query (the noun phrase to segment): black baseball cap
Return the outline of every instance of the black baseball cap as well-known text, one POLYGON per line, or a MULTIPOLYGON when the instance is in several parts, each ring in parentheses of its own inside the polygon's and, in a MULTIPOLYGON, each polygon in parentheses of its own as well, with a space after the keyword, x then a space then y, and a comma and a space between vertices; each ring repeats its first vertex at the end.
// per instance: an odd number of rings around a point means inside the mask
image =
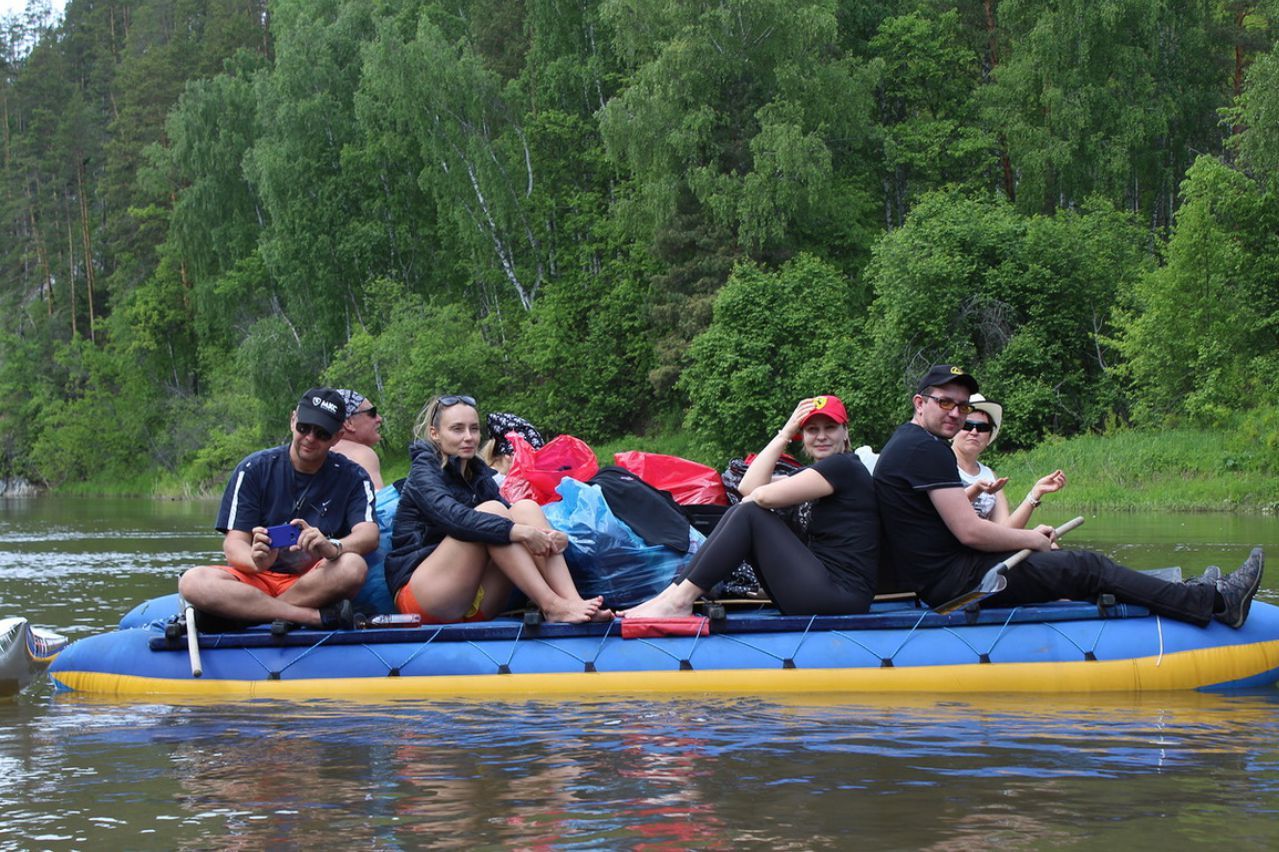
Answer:
POLYGON ((308 390, 299 400, 296 411, 297 422, 317 426, 335 435, 342 429, 346 418, 346 403, 342 396, 334 389, 326 387, 318 387, 308 390))
POLYGON ((916 392, 921 393, 929 387, 935 387, 953 383, 962 385, 972 393, 976 393, 980 389, 977 381, 961 367, 950 365, 934 365, 920 378, 916 392))

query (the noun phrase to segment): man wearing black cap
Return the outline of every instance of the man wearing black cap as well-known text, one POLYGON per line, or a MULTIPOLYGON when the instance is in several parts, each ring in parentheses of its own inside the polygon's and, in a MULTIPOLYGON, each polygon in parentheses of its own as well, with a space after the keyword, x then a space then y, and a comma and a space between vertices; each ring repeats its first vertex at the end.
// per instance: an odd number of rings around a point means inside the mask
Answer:
POLYGON ((351 627, 350 597, 360 589, 367 568, 363 557, 378 545, 378 528, 374 518, 374 491, 369 477, 359 465, 338 454, 329 454, 347 418, 344 398, 332 388, 314 388, 304 393, 291 417, 291 440, 287 444, 253 453, 238 464, 224 493, 216 528, 224 534, 223 549, 228 565, 196 567, 183 574, 178 587, 184 600, 202 612, 234 621, 257 623, 278 620, 319 627, 351 627), (297 543, 273 546, 269 527, 291 526, 297 543))
POLYGON ((1094 600, 1101 594, 1113 594, 1117 600, 1144 606, 1157 614, 1206 626, 1213 618, 1237 629, 1244 624, 1264 567, 1261 549, 1256 548, 1238 571, 1218 579, 1216 569, 1185 583, 1170 583, 1118 565, 1103 555, 1088 551, 1051 550, 1055 531, 1045 524, 1030 530, 1009 528, 980 518, 969 503, 948 441, 959 431, 967 414, 974 410, 968 398, 979 389, 976 380, 959 367, 938 364, 921 377, 912 400, 915 415, 898 429, 880 453, 873 475, 883 529, 883 550, 897 572, 926 604, 939 605, 977 587, 988 568, 1020 549, 1036 551, 1007 574, 1007 588, 986 600, 985 606, 1008 607, 1059 599, 1094 600))

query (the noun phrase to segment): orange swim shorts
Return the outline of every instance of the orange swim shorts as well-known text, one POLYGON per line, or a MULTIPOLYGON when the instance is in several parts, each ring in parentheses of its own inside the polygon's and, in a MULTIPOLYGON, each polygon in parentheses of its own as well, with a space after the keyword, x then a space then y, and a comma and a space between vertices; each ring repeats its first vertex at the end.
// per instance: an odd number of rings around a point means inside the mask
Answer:
MULTIPOLYGON (((411 591, 410 585, 406 583, 395 596, 395 604, 398 611, 405 614, 418 614, 422 619, 422 624, 434 624, 457 623, 441 619, 432 615, 425 610, 411 591)), ((475 597, 467 613, 461 619, 455 620, 462 622, 477 622, 489 620, 487 616, 481 611, 481 606, 485 596, 484 588, 480 585, 477 589, 475 597)))
POLYGON ((224 565, 212 566, 228 573, 241 582, 253 586, 271 597, 278 598, 297 582, 306 571, 299 573, 283 573, 271 571, 267 571, 256 573, 249 573, 231 566, 224 565))

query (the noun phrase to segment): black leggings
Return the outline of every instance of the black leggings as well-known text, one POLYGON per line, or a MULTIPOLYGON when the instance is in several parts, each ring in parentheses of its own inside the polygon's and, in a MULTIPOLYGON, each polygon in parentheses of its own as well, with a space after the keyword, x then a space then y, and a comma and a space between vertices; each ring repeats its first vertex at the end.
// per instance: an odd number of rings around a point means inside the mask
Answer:
POLYGON ((838 584, 824 565, 800 540, 778 515, 750 501, 731 507, 716 525, 710 536, 676 580, 688 580, 701 589, 708 590, 727 577, 743 561, 750 562, 778 608, 784 614, 807 614, 818 615, 863 613, 868 611, 873 594, 852 591, 838 584))

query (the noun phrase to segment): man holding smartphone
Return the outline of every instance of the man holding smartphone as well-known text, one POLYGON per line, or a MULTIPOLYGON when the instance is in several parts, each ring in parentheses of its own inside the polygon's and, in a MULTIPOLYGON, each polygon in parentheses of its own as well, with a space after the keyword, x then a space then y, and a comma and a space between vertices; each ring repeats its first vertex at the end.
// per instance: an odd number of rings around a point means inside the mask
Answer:
POLYGON ((197 567, 186 572, 179 581, 179 591, 186 602, 206 614, 235 622, 256 623, 280 620, 313 627, 346 628, 353 626, 349 598, 359 591, 367 569, 364 556, 378 547, 378 529, 374 516, 374 488, 364 468, 332 450, 346 419, 345 401, 336 390, 319 386, 305 392, 291 416, 291 438, 288 443, 253 453, 238 464, 224 492, 216 527, 222 534, 227 565, 197 567))

